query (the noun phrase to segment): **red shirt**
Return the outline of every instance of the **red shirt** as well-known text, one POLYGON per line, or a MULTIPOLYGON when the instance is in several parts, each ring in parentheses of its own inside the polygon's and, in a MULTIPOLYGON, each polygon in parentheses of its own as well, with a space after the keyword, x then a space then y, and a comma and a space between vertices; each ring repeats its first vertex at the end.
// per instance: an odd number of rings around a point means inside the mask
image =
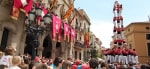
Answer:
POLYGON ((135 57, 136 55, 136 51, 132 51, 132 53, 135 57))
POLYGON ((118 49, 117 52, 118 50, 118 55, 121 55, 122 53, 122 49, 118 49))
POLYGON ((114 53, 117 54, 118 53, 117 49, 114 49, 114 53))

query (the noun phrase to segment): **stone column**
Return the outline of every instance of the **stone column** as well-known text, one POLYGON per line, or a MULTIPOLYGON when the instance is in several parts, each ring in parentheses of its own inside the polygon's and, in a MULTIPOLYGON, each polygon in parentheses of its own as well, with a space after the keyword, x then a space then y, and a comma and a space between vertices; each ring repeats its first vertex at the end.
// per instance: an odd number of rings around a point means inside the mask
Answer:
POLYGON ((80 53, 81 52, 77 50, 77 59, 81 59, 79 57, 80 53))
POLYGON ((21 40, 19 44, 20 50, 19 49, 19 54, 22 55, 24 54, 25 45, 26 37, 26 33, 24 31, 21 36, 21 40))
POLYGON ((74 58, 71 56, 73 56, 72 51, 73 53, 73 43, 71 41, 70 45, 70 49, 69 56, 70 58, 74 58))
POLYGON ((44 33, 42 36, 41 34, 38 38, 40 45, 38 47, 37 51, 37 55, 42 56, 43 48, 43 43, 45 35, 44 33))
POLYGON ((84 60, 84 50, 81 50, 81 60, 84 60))
POLYGON ((65 58, 66 50, 66 46, 67 48, 66 43, 66 41, 62 39, 61 44, 61 57, 64 58, 65 58))
POLYGON ((53 41, 52 39, 52 52, 51 56, 54 61, 55 58, 55 56, 56 52, 55 54, 56 50, 56 41, 53 41))

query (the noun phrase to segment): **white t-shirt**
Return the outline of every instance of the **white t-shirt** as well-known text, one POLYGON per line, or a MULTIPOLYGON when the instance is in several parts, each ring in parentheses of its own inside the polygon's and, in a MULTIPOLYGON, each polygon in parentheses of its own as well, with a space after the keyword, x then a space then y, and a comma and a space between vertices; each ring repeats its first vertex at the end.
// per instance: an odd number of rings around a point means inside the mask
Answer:
POLYGON ((2 58, 0 60, 0 64, 1 64, 5 65, 9 67, 10 65, 9 61, 10 57, 9 55, 5 56, 6 55, 2 56, 2 58))
POLYGON ((22 69, 20 67, 16 66, 12 66, 7 69, 22 69))

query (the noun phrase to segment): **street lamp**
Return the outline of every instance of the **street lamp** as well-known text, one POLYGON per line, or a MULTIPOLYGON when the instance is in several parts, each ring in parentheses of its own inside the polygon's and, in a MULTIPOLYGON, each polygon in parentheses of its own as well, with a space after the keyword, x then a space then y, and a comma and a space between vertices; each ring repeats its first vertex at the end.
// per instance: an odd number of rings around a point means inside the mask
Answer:
POLYGON ((34 6, 32 9, 28 14, 28 16, 27 16, 25 21, 26 27, 27 36, 30 35, 30 37, 28 37, 33 39, 28 40, 26 43, 26 44, 31 46, 32 48, 32 55, 31 53, 32 60, 35 58, 36 54, 36 50, 39 45, 39 43, 38 38, 40 34, 41 36, 44 32, 44 31, 48 32, 49 31, 49 27, 51 26, 49 26, 51 22, 51 17, 50 13, 45 14, 44 17, 41 16, 43 11, 41 5, 38 5, 40 6, 35 8, 34 6), (38 19, 37 21, 38 17, 42 17, 39 21, 38 19), (39 22, 40 21, 40 24, 39 22))
POLYGON ((36 5, 35 12, 36 16, 41 16, 42 12, 42 4, 40 2, 38 8, 36 5))
POLYGON ((52 21, 51 22, 51 17, 50 13, 49 13, 45 15, 43 19, 44 20, 46 24, 50 24, 52 21))
POLYGON ((33 7, 32 9, 29 13, 28 11, 28 17, 29 21, 34 21, 35 17, 35 9, 33 7))

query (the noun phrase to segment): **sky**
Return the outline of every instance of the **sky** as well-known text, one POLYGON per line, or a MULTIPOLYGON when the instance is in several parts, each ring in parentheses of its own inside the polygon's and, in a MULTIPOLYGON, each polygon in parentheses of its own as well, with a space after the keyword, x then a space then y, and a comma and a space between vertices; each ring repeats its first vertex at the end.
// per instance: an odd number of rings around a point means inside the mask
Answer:
MULTIPOLYGON (((114 3, 115 0, 75 0, 74 4, 75 8, 77 8, 84 9, 84 10, 90 19, 91 25, 90 29, 95 35, 97 37, 101 40, 102 44, 102 46, 107 47, 105 48, 109 48, 110 46, 110 42, 112 41, 113 31, 113 11, 112 11, 114 3)), ((137 22, 148 21, 148 15, 150 15, 150 0, 118 0, 119 3, 123 5, 122 15, 124 20, 124 27, 125 27, 131 23, 133 22, 137 22)))

